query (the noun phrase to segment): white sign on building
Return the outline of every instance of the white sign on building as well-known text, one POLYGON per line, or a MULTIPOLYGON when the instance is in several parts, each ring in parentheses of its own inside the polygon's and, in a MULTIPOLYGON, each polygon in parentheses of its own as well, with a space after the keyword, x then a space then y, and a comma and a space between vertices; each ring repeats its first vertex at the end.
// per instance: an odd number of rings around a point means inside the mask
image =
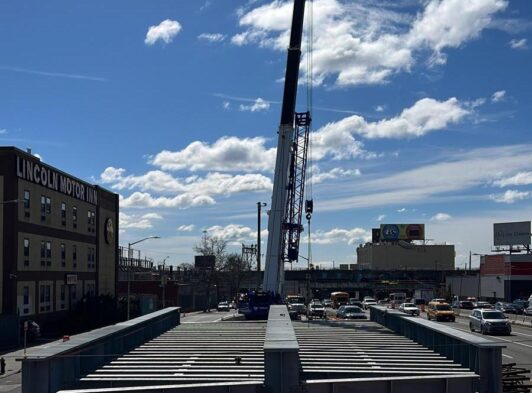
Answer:
POLYGON ((498 223, 494 223, 494 245, 497 246, 530 245, 531 243, 531 221, 525 221, 523 222, 498 223))

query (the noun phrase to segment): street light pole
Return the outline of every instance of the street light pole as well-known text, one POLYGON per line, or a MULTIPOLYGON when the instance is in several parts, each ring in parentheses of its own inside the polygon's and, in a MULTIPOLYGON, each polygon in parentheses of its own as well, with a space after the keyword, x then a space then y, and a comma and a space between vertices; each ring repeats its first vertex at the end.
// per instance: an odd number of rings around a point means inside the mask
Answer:
POLYGON ((128 254, 127 273, 127 320, 131 319, 130 318, 130 302, 131 280, 131 261, 132 263, 131 256, 131 246, 150 239, 158 239, 161 237, 157 236, 151 236, 139 240, 134 242, 129 242, 128 245, 128 251, 127 256, 128 254))
POLYGON ((161 277, 162 295, 162 309, 166 308, 165 307, 165 294, 166 278, 165 263, 169 256, 167 256, 167 257, 163 259, 163 269, 161 277))
POLYGON ((267 203, 257 202, 257 208, 258 212, 257 219, 257 280, 258 284, 257 285, 257 289, 259 289, 261 285, 261 279, 260 275, 261 269, 261 208, 267 206, 267 203))

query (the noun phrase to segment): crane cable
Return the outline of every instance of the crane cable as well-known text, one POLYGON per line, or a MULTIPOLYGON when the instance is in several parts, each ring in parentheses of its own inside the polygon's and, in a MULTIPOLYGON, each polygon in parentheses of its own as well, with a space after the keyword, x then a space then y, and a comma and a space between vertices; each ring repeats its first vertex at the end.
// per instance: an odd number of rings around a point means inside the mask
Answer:
MULTIPOLYGON (((310 119, 312 119, 313 101, 313 4, 314 0, 307 1, 307 16, 307 48, 306 59, 307 109, 310 115, 310 119)), ((312 144, 312 120, 310 124, 308 146, 308 156, 306 170, 306 190, 307 200, 313 201, 313 192, 312 187, 313 179, 312 144)), ((310 219, 311 215, 307 214, 308 230, 308 265, 309 271, 307 272, 310 276, 310 266, 312 263, 311 232, 310 219)), ((307 279, 310 279, 308 275, 307 279)))

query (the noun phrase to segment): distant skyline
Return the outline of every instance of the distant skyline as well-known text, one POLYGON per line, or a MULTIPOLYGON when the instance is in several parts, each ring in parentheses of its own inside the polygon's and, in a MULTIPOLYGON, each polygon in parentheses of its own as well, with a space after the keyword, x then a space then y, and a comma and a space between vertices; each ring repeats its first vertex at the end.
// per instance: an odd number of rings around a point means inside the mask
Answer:
MULTIPOLYGON (((141 251, 158 261, 169 255, 170 264, 193 262, 193 247, 205 232, 228 240, 233 251, 256 241, 256 202, 270 203, 292 0, 125 1, 77 3, 61 0, 50 2, 31 1, 0 3, 0 87, 0 145, 28 147, 46 163, 120 194, 120 244, 156 234, 162 238, 142 243, 141 251)), ((492 223, 532 220, 532 76, 532 3, 525 1, 489 0, 361 0, 314 0, 313 5, 313 72, 308 69, 307 50, 303 48, 297 111, 307 111, 307 76, 313 80, 313 129, 311 139, 312 195, 314 202, 311 237, 313 262, 325 266, 356 262, 356 246, 371 239, 371 229, 383 223, 425 223, 427 238, 456 245, 456 266, 467 264, 470 252, 487 254, 492 249, 492 223)), ((307 256, 307 227, 302 234, 301 256, 307 256)), ((262 250, 265 254, 267 231, 263 230, 262 250)), ((266 206, 261 227, 267 228, 266 206)))

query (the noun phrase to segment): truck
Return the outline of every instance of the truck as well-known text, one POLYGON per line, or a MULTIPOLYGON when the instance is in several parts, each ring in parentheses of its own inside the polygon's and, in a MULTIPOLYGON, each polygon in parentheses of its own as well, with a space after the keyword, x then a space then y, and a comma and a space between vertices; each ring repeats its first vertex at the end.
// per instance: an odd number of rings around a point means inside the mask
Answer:
POLYGON ((411 302, 417 305, 422 304, 428 304, 429 301, 434 298, 434 291, 431 289, 417 289, 414 291, 414 295, 411 302))

